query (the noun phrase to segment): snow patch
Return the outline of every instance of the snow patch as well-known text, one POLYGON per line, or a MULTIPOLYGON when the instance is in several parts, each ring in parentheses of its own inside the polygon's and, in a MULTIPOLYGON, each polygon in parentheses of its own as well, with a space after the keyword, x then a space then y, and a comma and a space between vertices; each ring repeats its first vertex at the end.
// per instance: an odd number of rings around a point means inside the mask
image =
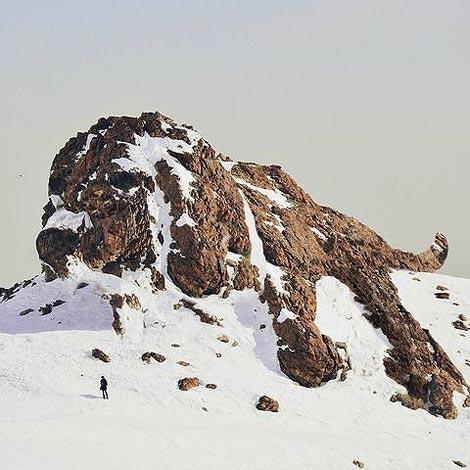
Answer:
POLYGON ((239 184, 247 187, 262 194, 272 201, 275 204, 279 207, 286 209, 292 207, 292 205, 284 194, 276 188, 275 190, 262 188, 251 184, 240 178, 235 177, 234 180, 239 184))

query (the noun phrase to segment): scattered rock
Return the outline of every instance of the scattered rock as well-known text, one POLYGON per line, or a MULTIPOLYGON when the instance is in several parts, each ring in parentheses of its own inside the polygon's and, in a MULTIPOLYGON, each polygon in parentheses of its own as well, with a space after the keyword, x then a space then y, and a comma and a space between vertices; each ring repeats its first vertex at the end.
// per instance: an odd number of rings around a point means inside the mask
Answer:
POLYGON ((182 366, 186 367, 190 365, 190 363, 180 360, 182 361, 177 361, 177 365, 178 364, 182 366))
POLYGON ((354 460, 352 463, 359 468, 361 468, 361 469, 365 467, 364 463, 358 460, 354 460))
POLYGON ((180 345, 176 343, 174 343, 170 345, 172 346, 170 347, 179 348, 180 346, 180 345))
POLYGON ((29 309, 26 309, 20 312, 19 315, 22 316, 26 315, 34 311, 35 310, 31 308, 27 308, 29 309))
POLYGON ((54 301, 51 305, 53 307, 55 307, 65 304, 65 301, 60 299, 58 299, 54 301))
POLYGON ((196 307, 194 303, 184 299, 180 299, 180 304, 189 309, 193 311, 199 318, 201 322, 206 323, 212 325, 222 326, 222 325, 219 321, 216 316, 208 314, 201 309, 196 307))
POLYGON ((466 468, 467 466, 466 464, 458 460, 454 460, 453 463, 457 466, 462 468, 466 468))
POLYGON ((447 292, 437 292, 434 294, 437 299, 449 299, 449 293, 447 292))
POLYGON ((274 399, 264 395, 259 398, 258 404, 257 402, 256 407, 256 408, 263 411, 278 412, 279 410, 279 403, 275 400, 274 399))
POLYGON ((188 378, 183 378, 178 381, 178 388, 183 391, 187 391, 200 385, 200 380, 196 377, 190 377, 188 378))
POLYGON ((421 282, 421 279, 416 277, 413 277, 412 280, 421 282))
POLYGON ((448 291, 448 288, 444 286, 440 285, 437 285, 436 288, 436 290, 441 291, 448 291))
POLYGON ((228 343, 229 342, 229 338, 225 335, 220 335, 222 336, 217 337, 217 340, 224 343, 228 343))
POLYGON ((202 409, 202 410, 207 412, 209 410, 205 407, 200 408, 202 409))
POLYGON ((233 347, 237 347, 239 345, 238 341, 234 341, 231 346, 233 347))
POLYGON ((100 360, 103 362, 108 363, 111 361, 110 357, 105 353, 101 350, 96 348, 92 350, 92 357, 100 360))
POLYGON ((165 361, 166 359, 166 357, 160 354, 153 352, 149 351, 144 353, 141 358, 143 362, 150 363, 151 361, 151 359, 153 359, 157 362, 161 363, 165 361))
POLYGON ((266 328, 266 325, 265 324, 261 324, 259 328, 261 330, 266 328))
POLYGON ((208 383, 210 384, 206 384, 206 388, 211 389, 216 389, 217 387, 217 385, 216 384, 208 383))
POLYGON ((454 327, 455 328, 459 330, 468 331, 470 330, 470 327, 469 327, 462 322, 464 321, 458 320, 457 320, 453 322, 452 323, 454 327))
POLYGON ((88 286, 89 284, 85 282, 80 282, 77 287, 77 290, 82 289, 88 286))
POLYGON ((222 354, 217 352, 216 355, 217 358, 221 358, 222 356, 222 354))
POLYGON ((467 322, 468 320, 468 319, 464 314, 460 314, 459 317, 460 320, 464 322, 467 322))

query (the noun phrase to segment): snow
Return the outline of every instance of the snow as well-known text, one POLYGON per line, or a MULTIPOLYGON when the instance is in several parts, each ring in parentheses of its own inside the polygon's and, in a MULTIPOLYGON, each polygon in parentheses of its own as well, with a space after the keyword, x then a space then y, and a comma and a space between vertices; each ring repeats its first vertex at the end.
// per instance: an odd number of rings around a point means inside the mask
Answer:
POLYGON ((240 192, 244 206, 245 221, 247 225, 251 246, 251 264, 257 267, 260 275, 259 280, 261 285, 264 285, 265 276, 269 276, 273 285, 280 294, 288 295, 288 293, 284 287, 284 282, 282 279, 285 273, 279 266, 274 265, 266 260, 263 249, 263 243, 257 231, 254 215, 241 189, 240 192))
POLYGON ((323 241, 327 241, 328 240, 327 236, 324 235, 321 231, 316 228, 312 228, 311 226, 310 230, 319 238, 323 241))
POLYGON ((189 129, 185 129, 192 144, 188 144, 182 140, 171 139, 170 137, 152 137, 146 133, 142 137, 135 133, 134 138, 135 144, 126 143, 128 150, 128 158, 118 158, 111 160, 120 166, 125 171, 139 170, 151 176, 156 176, 155 164, 163 159, 171 169, 173 174, 178 178, 183 197, 189 200, 193 200, 191 194, 192 188, 192 184, 195 180, 191 172, 184 167, 176 158, 171 156, 168 151, 179 153, 191 153, 201 138, 198 133, 189 129))
POLYGON ((234 176, 234 180, 239 184, 247 187, 262 194, 272 201, 275 204, 279 207, 286 209, 292 207, 292 205, 284 194, 276 188, 275 190, 262 188, 251 184, 240 178, 235 178, 234 176))
POLYGON ((175 225, 179 227, 184 226, 182 225, 187 225, 191 227, 193 227, 197 225, 195 221, 186 213, 184 212, 176 222, 175 225))
POLYGON ((296 319, 298 315, 295 314, 290 311, 286 308, 282 308, 277 319, 278 324, 279 323, 283 323, 286 319, 294 320, 296 319))
POLYGON ((79 227, 83 224, 86 229, 90 229, 93 225, 89 216, 86 212, 83 211, 78 213, 74 213, 68 210, 63 207, 59 207, 51 216, 48 220, 43 230, 51 228, 69 229, 73 231, 77 231, 79 227))
POLYGON ((87 135, 87 137, 86 142, 81 151, 77 153, 77 158, 79 158, 84 155, 89 151, 92 140, 96 137, 96 135, 91 133, 87 135))
POLYGON ((228 161, 219 160, 219 162, 224 169, 229 172, 231 172, 232 169, 237 163, 238 162, 228 161))
MULTIPOLYGON (((185 297, 172 285, 156 296, 148 294, 143 274, 130 273, 123 279, 90 270, 76 260, 71 260, 72 278, 46 283, 40 275, 35 284, 20 290, 12 300, 0 304, 0 442, 1 468, 26 470, 141 469, 154 468, 177 469, 354 469, 353 460, 363 461, 366 469, 453 469, 453 459, 470 464, 470 409, 460 407, 458 420, 444 420, 421 410, 410 410, 388 399, 402 388, 385 375, 382 361, 390 343, 363 318, 362 306, 354 302, 352 293, 335 278, 325 277, 317 281, 317 323, 323 333, 345 343, 353 365, 344 382, 332 381, 314 390, 298 386, 281 373, 276 358, 276 338, 267 309, 253 290, 231 293, 227 300, 215 295, 193 300, 197 307, 217 316, 224 327, 201 323, 191 310, 172 307, 185 297), (135 309, 126 313, 133 318, 134 335, 117 336, 111 328, 112 312, 103 295, 117 291, 138 294, 146 314, 135 309), (179 378, 197 376, 203 384, 216 383, 218 388, 212 391, 202 386, 184 393, 176 385, 179 378), (279 414, 258 411, 254 406, 259 396, 266 393, 280 402, 279 414), (155 351, 167 357, 166 362, 145 364, 139 359, 144 351, 155 351), (60 298, 66 302, 42 317, 37 308, 60 298), (90 357, 92 348, 100 348, 112 358, 108 365, 90 357), (99 379, 102 374, 109 380, 109 401, 100 398, 99 379), (223 333, 231 339, 226 345, 216 339, 223 333), (33 307, 34 311, 20 317, 19 311, 33 307), (187 368, 177 364, 181 359, 190 363, 187 368), (82 282, 89 282, 87 287, 78 288, 82 282)), ((470 333, 453 329, 451 322, 470 309, 470 281, 440 275, 398 272, 393 275, 404 304, 443 346, 467 377, 470 369, 463 361, 470 358, 470 333), (436 285, 449 287, 450 301, 435 299, 434 294, 436 285)))

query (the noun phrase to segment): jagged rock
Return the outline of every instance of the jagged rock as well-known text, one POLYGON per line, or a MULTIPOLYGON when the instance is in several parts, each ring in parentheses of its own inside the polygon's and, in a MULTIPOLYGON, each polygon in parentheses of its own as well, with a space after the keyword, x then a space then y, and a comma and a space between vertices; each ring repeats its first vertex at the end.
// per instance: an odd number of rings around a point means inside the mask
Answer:
POLYGON ((217 336, 217 340, 224 343, 228 343, 230 341, 228 337, 226 335, 222 335, 218 337, 217 336))
POLYGON ((88 286, 89 284, 85 282, 80 282, 77 286, 77 290, 82 289, 88 286))
POLYGON ((183 391, 187 391, 200 385, 200 380, 196 377, 192 377, 188 378, 183 378, 178 381, 178 385, 179 389, 183 391))
MULTIPOLYGON (((69 276, 75 259, 92 269, 120 277, 129 272, 143 272, 152 292, 165 289, 165 279, 169 279, 186 295, 200 297, 253 288, 258 291, 260 301, 266 302, 278 340, 277 354, 281 370, 294 381, 306 387, 318 386, 344 373, 343 358, 330 338, 322 333, 315 323, 316 307, 315 283, 323 276, 333 276, 347 286, 364 306, 368 320, 388 338, 391 346, 384 360, 386 374, 408 390, 401 403, 452 416, 452 392, 466 390, 465 379, 440 346, 403 306, 390 276, 391 270, 405 269, 410 272, 433 271, 441 267, 447 256, 448 246, 445 236, 437 233, 430 248, 417 255, 390 247, 379 235, 354 219, 315 202, 278 166, 233 161, 217 152, 190 126, 178 124, 157 112, 142 114, 139 118, 121 117, 102 118, 86 132, 70 139, 53 161, 49 183, 49 201, 44 209, 43 228, 37 238, 37 249, 48 277, 69 276), (269 272, 261 268, 255 260, 262 255, 273 269, 269 272), (168 208, 168 217, 160 218, 155 202, 168 208), (140 158, 129 159, 131 154, 140 158)), ((138 310, 138 303, 118 293, 109 293, 116 333, 125 335, 125 322, 121 311, 125 302, 138 310)), ((447 299, 450 293, 437 290, 436 298, 447 299)))
POLYGON ((256 408, 263 411, 278 412, 279 410, 279 403, 275 400, 267 396, 264 395, 259 398, 257 405, 256 403, 256 408))
POLYGON ((153 359, 157 362, 161 363, 165 361, 167 359, 163 355, 150 351, 149 352, 145 352, 142 356, 142 361, 149 364, 151 361, 151 359, 153 359))
POLYGON ((103 362, 107 363, 111 361, 110 357, 105 353, 101 350, 96 348, 92 350, 92 357, 100 360, 103 362))
POLYGON ((361 469, 365 467, 364 463, 358 460, 354 460, 353 463, 356 467, 361 468, 361 469))

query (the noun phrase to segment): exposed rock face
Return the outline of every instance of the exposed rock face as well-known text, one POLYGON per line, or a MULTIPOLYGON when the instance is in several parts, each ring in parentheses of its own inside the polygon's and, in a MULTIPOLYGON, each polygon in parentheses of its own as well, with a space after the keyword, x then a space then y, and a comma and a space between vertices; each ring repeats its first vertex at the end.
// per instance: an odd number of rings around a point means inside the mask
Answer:
MULTIPOLYGON (((329 208, 318 205, 279 166, 237 163, 218 153, 190 126, 179 125, 159 113, 144 113, 139 118, 119 117, 102 118, 87 132, 71 139, 54 159, 49 182, 49 203, 44 207, 43 228, 37 239, 37 250, 49 277, 70 275, 75 259, 90 268, 120 277, 125 272, 145 272, 156 296, 171 281, 188 296, 227 295, 232 290, 255 288, 268 304, 278 342, 278 358, 282 371, 293 380, 306 387, 318 386, 345 371, 343 360, 333 341, 319 330, 315 323, 316 302, 315 283, 323 276, 334 276, 349 287, 366 309, 369 321, 388 337, 392 347, 384 361, 387 374, 407 389, 408 395, 396 397, 405 404, 448 417, 456 415, 451 393, 468 388, 465 380, 443 350, 402 305, 390 277, 391 270, 435 271, 446 259, 448 248, 446 237, 438 233, 431 247, 417 255, 392 248, 377 234, 354 219, 329 208)), ((138 300, 115 294, 110 300, 114 313, 114 327, 117 333, 124 334, 120 311, 127 306, 139 310, 138 300)), ((216 324, 217 318, 193 309, 202 321, 216 324)))

